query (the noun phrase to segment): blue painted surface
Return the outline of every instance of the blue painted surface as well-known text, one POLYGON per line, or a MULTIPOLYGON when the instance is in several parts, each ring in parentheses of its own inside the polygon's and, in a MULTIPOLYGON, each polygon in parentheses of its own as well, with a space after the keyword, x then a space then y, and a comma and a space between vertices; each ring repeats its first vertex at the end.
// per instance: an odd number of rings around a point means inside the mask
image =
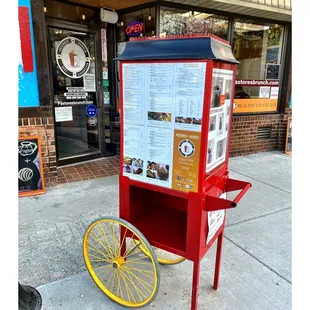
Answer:
POLYGON ((24 72, 22 63, 18 63, 18 107, 32 107, 39 106, 38 82, 37 77, 36 60, 35 53, 34 38, 32 20, 32 16, 30 0, 18 0, 18 6, 24 6, 28 7, 30 24, 31 40, 32 50, 33 64, 33 68, 34 68, 33 72, 26 73, 24 72))
POLYGON ((290 108, 292 108, 292 94, 290 97, 290 108))

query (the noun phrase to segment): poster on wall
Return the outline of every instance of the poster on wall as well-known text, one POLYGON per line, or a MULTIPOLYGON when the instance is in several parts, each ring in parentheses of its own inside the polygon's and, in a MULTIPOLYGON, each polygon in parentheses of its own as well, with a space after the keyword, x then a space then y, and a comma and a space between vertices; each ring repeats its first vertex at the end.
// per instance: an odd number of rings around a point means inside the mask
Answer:
POLYGON ((210 171, 218 166, 226 160, 228 134, 231 114, 232 91, 233 83, 233 71, 231 70, 218 69, 214 68, 212 76, 211 101, 210 107, 209 128, 208 143, 206 163, 206 172, 210 171))
POLYGON ((37 136, 31 136, 29 137, 19 137, 18 144, 18 193, 19 197, 36 195, 45 193, 44 177, 43 172, 42 158, 40 144, 40 138, 37 136))
POLYGON ((182 62, 180 63, 165 63, 123 64, 123 71, 124 133, 124 158, 123 175, 136 180, 168 188, 184 191, 198 191, 198 175, 202 117, 206 68, 206 62, 182 62), (146 77, 141 80, 141 76, 146 77))
POLYGON ((266 63, 274 64, 277 64, 278 60, 279 50, 279 48, 269 48, 268 50, 267 48, 266 63))

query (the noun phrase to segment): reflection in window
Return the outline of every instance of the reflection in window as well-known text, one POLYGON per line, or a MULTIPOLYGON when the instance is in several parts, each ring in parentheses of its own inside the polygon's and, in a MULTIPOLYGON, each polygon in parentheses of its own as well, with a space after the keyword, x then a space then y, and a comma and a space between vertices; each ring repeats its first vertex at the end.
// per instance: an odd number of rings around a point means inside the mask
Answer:
MULTIPOLYGON (((237 79, 262 80, 278 80, 280 69, 282 48, 283 36, 283 27, 277 24, 264 24, 262 25, 254 24, 248 21, 241 20, 237 20, 234 25, 233 48, 233 53, 235 57, 240 63, 238 66, 237 75, 237 79)), ((257 85, 249 86, 237 86, 236 91, 235 98, 268 98, 270 97, 270 92, 268 97, 268 89, 263 89, 262 83, 257 85), (263 91, 267 91, 266 92, 264 97, 263 91)))
POLYGON ((168 35, 204 33, 210 33, 227 40, 228 36, 228 19, 225 17, 212 14, 204 13, 173 8, 169 8, 161 7, 160 12, 160 35, 163 36, 168 35))

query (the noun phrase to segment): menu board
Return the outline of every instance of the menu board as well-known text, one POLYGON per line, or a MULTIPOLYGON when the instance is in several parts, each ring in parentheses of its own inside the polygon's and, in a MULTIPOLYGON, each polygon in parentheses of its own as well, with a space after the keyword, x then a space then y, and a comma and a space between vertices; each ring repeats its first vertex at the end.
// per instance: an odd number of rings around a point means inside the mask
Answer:
POLYGON ((18 143, 18 160, 19 164, 18 169, 18 187, 19 197, 24 196, 30 196, 45 193, 44 179, 43 172, 42 163, 42 159, 40 147, 40 141, 38 135, 33 137, 20 137, 18 143))
POLYGON ((211 101, 210 105, 209 128, 207 153, 206 162, 206 172, 210 171, 218 166, 226 160, 227 147, 227 143, 231 114, 232 91, 233 83, 233 70, 217 69, 213 69, 212 78, 211 101))
POLYGON ((280 65, 276 64, 269 64, 269 62, 266 66, 266 80, 277 80, 279 79, 279 75, 280 65))
POLYGON ((206 70, 206 62, 197 62, 159 63, 123 64, 122 79, 123 79, 124 147, 123 175, 136 180, 168 188, 187 192, 189 191, 198 192, 198 176, 202 118, 206 70))

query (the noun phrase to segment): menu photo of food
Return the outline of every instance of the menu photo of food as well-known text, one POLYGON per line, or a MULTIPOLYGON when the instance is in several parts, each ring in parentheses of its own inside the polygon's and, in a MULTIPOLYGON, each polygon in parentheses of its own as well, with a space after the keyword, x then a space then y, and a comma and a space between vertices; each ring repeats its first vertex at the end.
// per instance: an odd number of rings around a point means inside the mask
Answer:
POLYGON ((142 175, 143 171, 143 160, 139 159, 133 158, 132 163, 132 168, 133 174, 138 175, 142 175))
POLYGON ((132 173, 132 158, 127 156, 125 156, 123 162, 123 172, 130 173, 132 173))
POLYGON ((165 122, 171 122, 171 113, 155 112, 150 112, 149 110, 148 115, 148 120, 160 121, 165 122))
POLYGON ((202 119, 200 118, 183 117, 182 117, 178 116, 179 117, 175 117, 175 121, 176 123, 189 124, 201 125, 202 121, 202 119))
POLYGON ((146 175, 147 178, 155 179, 168 182, 169 180, 169 165, 167 164, 157 163, 149 161, 148 160, 146 175))

